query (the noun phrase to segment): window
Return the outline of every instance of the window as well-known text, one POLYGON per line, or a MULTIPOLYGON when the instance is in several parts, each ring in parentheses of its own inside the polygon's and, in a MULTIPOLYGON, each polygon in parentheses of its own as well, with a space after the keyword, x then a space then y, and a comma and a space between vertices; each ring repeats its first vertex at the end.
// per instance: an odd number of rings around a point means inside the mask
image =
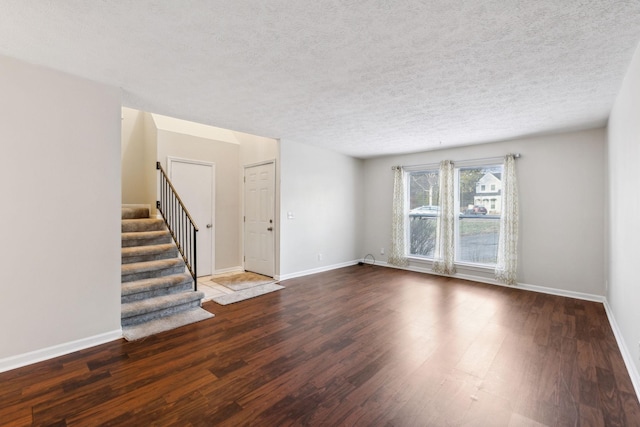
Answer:
POLYGON ((497 185, 493 184, 491 186, 491 191, 494 192, 495 192, 496 188, 496 186, 497 185))
POLYGON ((499 238, 499 231, 500 215, 495 213, 494 209, 486 198, 482 199, 480 207, 472 204, 476 199, 475 190, 477 182, 489 174, 502 172, 502 165, 485 165, 477 167, 463 168, 456 168, 458 179, 458 198, 460 209, 456 230, 456 262, 495 265, 497 258, 497 250, 499 238), (491 212, 487 210, 487 206, 491 208, 491 212))
MULTIPOLYGON (((500 217, 497 198, 482 197, 479 193, 486 190, 486 186, 479 183, 486 177, 501 177, 502 165, 482 165, 480 166, 455 168, 456 184, 455 205, 460 207, 455 219, 455 243, 457 263, 469 263, 492 266, 496 264, 500 217)), ((409 249, 409 256, 425 258, 433 258, 435 249, 437 217, 440 213, 439 194, 439 174, 437 169, 417 171, 408 173, 409 211, 408 217, 409 249)), ((496 186, 497 184, 491 184, 492 191, 496 186)))
POLYGON ((436 236, 436 228, 437 218, 440 209, 439 200, 439 171, 436 169, 409 173, 407 182, 409 189, 409 226, 405 228, 409 229, 409 254, 422 257, 433 258, 435 248, 436 236))

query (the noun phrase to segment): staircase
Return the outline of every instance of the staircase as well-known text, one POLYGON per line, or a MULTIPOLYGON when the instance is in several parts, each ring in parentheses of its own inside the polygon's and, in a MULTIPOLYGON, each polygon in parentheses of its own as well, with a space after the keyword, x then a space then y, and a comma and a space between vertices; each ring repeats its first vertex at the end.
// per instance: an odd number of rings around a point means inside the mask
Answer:
POLYGON ((193 277, 185 271, 185 263, 179 255, 178 250, 162 219, 149 218, 149 207, 129 206, 122 206, 122 260, 121 321, 124 338, 130 341, 134 340, 209 318, 214 315, 201 308, 201 300, 205 295, 201 292, 193 291, 193 277))

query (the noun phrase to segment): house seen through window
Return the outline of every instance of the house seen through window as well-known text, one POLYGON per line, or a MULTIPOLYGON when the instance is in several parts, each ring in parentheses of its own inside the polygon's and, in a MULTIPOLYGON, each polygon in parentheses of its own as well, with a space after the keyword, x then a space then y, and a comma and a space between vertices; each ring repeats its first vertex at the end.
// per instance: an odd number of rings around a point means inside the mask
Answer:
MULTIPOLYGON (((455 205, 458 209, 455 216, 455 233, 456 262, 489 265, 495 265, 497 258, 497 249, 499 237, 499 225, 500 221, 502 165, 483 165, 455 169, 456 180, 455 205)), ((407 187, 409 201, 408 228, 409 256, 424 258, 433 258, 436 240, 437 219, 440 214, 439 191, 439 173, 437 168, 430 170, 408 172, 407 187)))

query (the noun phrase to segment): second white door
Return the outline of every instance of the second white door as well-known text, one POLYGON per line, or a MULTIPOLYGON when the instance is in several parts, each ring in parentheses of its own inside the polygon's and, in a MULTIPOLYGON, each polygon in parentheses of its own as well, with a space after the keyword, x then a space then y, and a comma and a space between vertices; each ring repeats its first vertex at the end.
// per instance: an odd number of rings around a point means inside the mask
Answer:
POLYGON ((244 266, 245 270, 273 277, 274 273, 274 253, 275 213, 274 198, 275 191, 275 167, 274 162, 245 168, 245 188, 244 193, 245 197, 244 240, 244 251, 245 255, 244 266))
POLYGON ((197 276, 211 275, 214 270, 214 241, 215 231, 214 227, 215 175, 215 165, 211 163, 184 159, 168 158, 169 177, 179 196, 199 228, 197 235, 197 276))

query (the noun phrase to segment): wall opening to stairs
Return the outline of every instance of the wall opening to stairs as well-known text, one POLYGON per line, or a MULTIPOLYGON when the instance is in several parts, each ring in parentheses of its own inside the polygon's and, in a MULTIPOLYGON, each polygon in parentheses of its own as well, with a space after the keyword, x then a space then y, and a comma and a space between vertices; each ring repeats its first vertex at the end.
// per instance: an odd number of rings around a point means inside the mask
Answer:
MULTIPOLYGON (((243 212, 243 176, 244 166, 261 162, 275 160, 277 166, 279 154, 278 140, 186 121, 123 107, 122 115, 122 204, 147 204, 151 206, 150 215, 154 217, 157 186, 155 162, 160 162, 166 169, 168 156, 216 163, 215 214, 215 262, 215 274, 242 270, 244 253, 242 220, 243 212)), ((276 219, 279 218, 279 197, 276 191, 276 219)), ((279 251, 276 237, 276 258, 279 251)), ((280 227, 276 224, 276 235, 280 227)))

